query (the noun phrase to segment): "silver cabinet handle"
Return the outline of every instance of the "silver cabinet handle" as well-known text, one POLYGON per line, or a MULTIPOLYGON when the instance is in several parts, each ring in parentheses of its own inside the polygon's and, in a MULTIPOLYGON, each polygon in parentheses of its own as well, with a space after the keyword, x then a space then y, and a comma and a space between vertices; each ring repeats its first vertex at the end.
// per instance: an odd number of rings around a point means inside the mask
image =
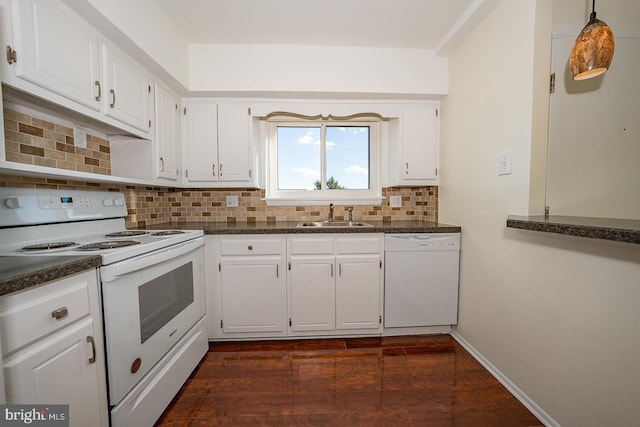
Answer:
POLYGON ((51 316, 57 320, 60 320, 64 318, 68 315, 68 311, 67 307, 62 307, 53 311, 52 310, 51 316))
POLYGON ((164 161, 163 157, 160 157, 160 171, 164 171, 164 161))
POLYGON ((342 276, 342 270, 341 265, 343 264, 339 263, 339 276, 342 276))
POLYGON ((114 108, 116 103, 116 96, 115 91, 114 89, 110 89, 110 93, 112 96, 112 101, 114 101, 110 104, 110 108, 114 108))
POLYGON ((215 164, 212 164, 212 175, 215 176, 216 176, 215 169, 215 164))
POLYGON ((332 263, 331 265, 331 277, 335 276, 334 275, 334 267, 332 263))
POLYGON ((86 339, 86 341, 90 343, 92 348, 92 355, 88 360, 89 364, 91 364, 95 363, 96 359, 96 352, 95 341, 93 337, 91 336, 87 336, 86 339))
POLYGON ((95 98, 96 101, 100 101, 101 99, 101 86, 100 81, 96 80, 94 83, 97 87, 98 89, 98 93, 96 97, 95 98))
POLYGON ((219 167, 219 174, 221 177, 223 173, 222 172, 222 164, 220 164, 219 167))
POLYGON ((409 170, 409 165, 408 163, 409 162, 405 163, 405 174, 408 174, 409 170))

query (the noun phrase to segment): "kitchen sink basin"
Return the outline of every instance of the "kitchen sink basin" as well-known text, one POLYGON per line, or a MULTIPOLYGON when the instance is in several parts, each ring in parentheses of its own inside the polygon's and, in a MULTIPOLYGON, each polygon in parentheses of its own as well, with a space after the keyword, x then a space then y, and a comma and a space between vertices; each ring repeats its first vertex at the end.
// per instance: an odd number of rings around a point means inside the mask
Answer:
POLYGON ((373 227, 372 225, 364 222, 352 221, 330 220, 326 220, 324 221, 316 221, 302 222, 298 223, 297 227, 300 228, 354 228, 369 227, 373 227))

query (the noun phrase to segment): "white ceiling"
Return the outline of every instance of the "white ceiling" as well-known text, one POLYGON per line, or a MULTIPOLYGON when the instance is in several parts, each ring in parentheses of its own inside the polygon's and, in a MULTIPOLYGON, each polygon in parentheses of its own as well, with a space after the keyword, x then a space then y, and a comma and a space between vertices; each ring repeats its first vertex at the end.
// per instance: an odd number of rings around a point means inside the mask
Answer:
POLYGON ((168 16, 185 35, 189 43, 234 44, 269 44, 351 46, 435 49, 448 40, 483 0, 247 0, 156 0, 166 11, 168 16))

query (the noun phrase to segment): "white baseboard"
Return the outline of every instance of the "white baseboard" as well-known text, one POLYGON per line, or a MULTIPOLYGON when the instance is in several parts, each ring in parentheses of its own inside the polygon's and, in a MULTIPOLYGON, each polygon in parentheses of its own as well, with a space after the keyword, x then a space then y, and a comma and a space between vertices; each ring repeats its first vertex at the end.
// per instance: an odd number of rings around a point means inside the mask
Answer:
POLYGON ((455 330, 449 334, 463 347, 485 368, 515 397, 537 418, 548 427, 560 427, 560 425, 506 376, 500 371, 479 352, 461 336, 455 330))

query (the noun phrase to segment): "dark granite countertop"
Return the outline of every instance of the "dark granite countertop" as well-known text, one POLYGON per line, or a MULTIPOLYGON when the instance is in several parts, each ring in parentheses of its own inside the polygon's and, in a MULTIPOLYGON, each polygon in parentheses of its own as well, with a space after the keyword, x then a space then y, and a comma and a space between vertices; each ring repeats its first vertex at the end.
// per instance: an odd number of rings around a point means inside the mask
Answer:
POLYGON ((101 257, 96 255, 80 256, 0 256, 0 296, 32 287, 54 280, 60 279, 73 274, 99 267, 101 264, 101 257))
POLYGON ((507 227, 525 230, 558 234, 611 241, 635 244, 640 244, 640 220, 584 217, 562 216, 540 216, 509 216, 507 220, 507 227))
POLYGON ((224 234, 281 234, 331 233, 460 233, 462 227, 453 225, 423 221, 393 221, 389 222, 375 221, 365 221, 374 227, 334 228, 297 228, 299 221, 280 221, 276 222, 264 222, 248 223, 244 222, 234 223, 206 222, 177 222, 165 223, 139 228, 144 229, 203 229, 205 234, 215 235, 224 234))

